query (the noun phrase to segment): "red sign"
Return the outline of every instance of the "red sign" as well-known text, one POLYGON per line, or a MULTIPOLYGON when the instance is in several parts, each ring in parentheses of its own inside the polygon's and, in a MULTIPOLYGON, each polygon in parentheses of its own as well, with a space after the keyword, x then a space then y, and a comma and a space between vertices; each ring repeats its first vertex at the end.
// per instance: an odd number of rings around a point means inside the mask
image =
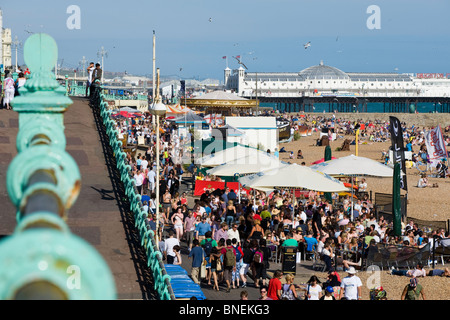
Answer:
POLYGON ((447 74, 441 73, 418 73, 417 75, 416 73, 416 78, 423 79, 437 79, 450 78, 450 73, 445 73, 447 74))
POLYGON ((194 196, 200 196, 208 190, 209 190, 211 194, 214 190, 219 189, 224 189, 225 187, 225 182, 210 181, 196 180, 195 185, 194 196))

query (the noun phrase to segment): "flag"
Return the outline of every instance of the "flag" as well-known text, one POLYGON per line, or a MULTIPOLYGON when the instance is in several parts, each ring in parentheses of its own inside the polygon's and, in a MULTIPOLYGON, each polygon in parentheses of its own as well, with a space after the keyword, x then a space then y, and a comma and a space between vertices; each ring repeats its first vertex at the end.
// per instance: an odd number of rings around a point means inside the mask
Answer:
POLYGON ((405 156, 404 151, 405 153, 403 138, 403 134, 401 124, 398 118, 390 116, 390 124, 389 129, 391 136, 392 147, 393 153, 393 164, 400 163, 400 170, 404 172, 403 176, 402 174, 400 180, 400 185, 401 189, 407 191, 406 169, 405 160, 405 156))
POLYGON ((242 57, 239 55, 235 57, 238 59, 240 59, 242 57))
POLYGON ((222 59, 226 59, 228 57, 224 56, 223 55, 222 59))
POLYGON ((427 152, 429 156, 432 168, 438 164, 440 159, 447 158, 447 152, 444 140, 440 126, 438 125, 437 127, 425 133, 425 141, 427 148, 427 152))
POLYGON ((180 87, 180 92, 184 93, 185 91, 185 80, 181 80, 180 82, 181 88, 180 87))
POLYGON ((401 180, 401 172, 399 162, 394 164, 393 187, 393 193, 392 204, 393 222, 393 226, 394 232, 396 236, 401 236, 401 232, 402 228, 401 225, 402 217, 400 188, 401 180))

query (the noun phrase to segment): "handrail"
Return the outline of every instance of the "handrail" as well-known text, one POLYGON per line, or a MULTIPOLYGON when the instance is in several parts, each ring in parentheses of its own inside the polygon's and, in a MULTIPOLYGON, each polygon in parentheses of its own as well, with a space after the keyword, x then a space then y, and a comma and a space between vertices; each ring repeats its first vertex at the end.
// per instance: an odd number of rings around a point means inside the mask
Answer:
POLYGON ((111 117, 111 112, 107 107, 107 103, 100 87, 93 94, 92 100, 94 108, 98 108, 100 114, 102 118, 105 130, 109 138, 109 143, 113 150, 121 180, 124 186, 125 193, 129 200, 130 206, 129 210, 133 213, 135 224, 141 239, 141 245, 145 251, 147 256, 147 265, 152 272, 154 284, 154 288, 161 300, 174 300, 176 299, 170 283, 170 278, 164 266, 161 253, 158 249, 155 239, 155 234, 150 228, 147 218, 147 214, 143 209, 140 195, 138 194, 134 179, 132 177, 130 167, 126 162, 126 155, 122 148, 122 143, 118 138, 118 132, 114 122, 111 117))
POLYGON ((17 146, 18 154, 9 165, 7 176, 7 190, 10 198, 16 209, 17 225, 13 234, 0 241, 0 300, 41 299, 66 300, 107 300, 116 299, 116 289, 111 271, 99 253, 86 241, 71 233, 66 223, 68 209, 73 205, 81 189, 81 178, 78 166, 74 160, 65 150, 64 120, 63 114, 73 102, 66 95, 66 89, 58 84, 51 70, 57 60, 57 45, 53 38, 45 34, 34 34, 27 39, 24 46, 24 59, 33 75, 20 90, 20 95, 12 101, 13 110, 19 113, 19 130, 17 138, 17 146))

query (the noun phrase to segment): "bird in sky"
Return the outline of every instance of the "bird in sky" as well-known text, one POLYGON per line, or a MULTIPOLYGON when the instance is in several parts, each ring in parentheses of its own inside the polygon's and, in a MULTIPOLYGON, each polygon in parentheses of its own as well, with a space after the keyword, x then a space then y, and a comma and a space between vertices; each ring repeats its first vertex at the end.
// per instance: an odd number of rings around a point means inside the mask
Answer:
POLYGON ((304 44, 304 48, 306 49, 311 46, 311 42, 306 42, 308 43, 304 44))

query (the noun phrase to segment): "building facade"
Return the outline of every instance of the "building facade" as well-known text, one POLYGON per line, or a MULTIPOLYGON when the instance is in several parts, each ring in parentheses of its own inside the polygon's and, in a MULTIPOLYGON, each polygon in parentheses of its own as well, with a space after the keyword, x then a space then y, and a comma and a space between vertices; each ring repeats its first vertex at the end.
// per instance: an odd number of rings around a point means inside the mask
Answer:
POLYGON ((12 42, 11 29, 7 28, 3 28, 2 31, 2 63, 5 69, 7 69, 11 70, 12 64, 12 55, 11 48, 12 42))
POLYGON ((319 65, 309 67, 299 72, 289 73, 267 73, 246 72, 242 66, 238 69, 232 70, 228 68, 224 70, 224 80, 226 89, 236 92, 239 96, 250 98, 260 97, 275 98, 327 97, 333 96, 342 97, 450 97, 450 73, 444 74, 413 74, 345 72, 334 67, 325 65, 321 61, 319 65))

